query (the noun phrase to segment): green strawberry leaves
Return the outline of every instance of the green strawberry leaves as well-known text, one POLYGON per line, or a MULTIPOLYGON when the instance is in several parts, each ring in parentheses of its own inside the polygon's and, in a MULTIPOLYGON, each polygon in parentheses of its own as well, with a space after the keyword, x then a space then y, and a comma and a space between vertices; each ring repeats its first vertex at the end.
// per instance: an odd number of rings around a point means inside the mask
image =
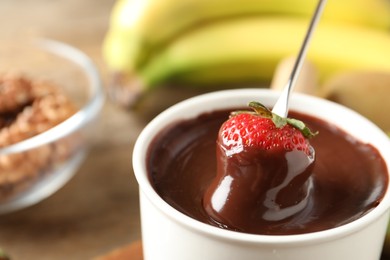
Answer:
POLYGON ((303 135, 307 138, 311 138, 318 134, 318 131, 317 131, 313 133, 302 121, 295 119, 291 118, 287 118, 287 123, 301 131, 303 135))
POLYGON ((318 132, 313 133, 302 121, 295 119, 282 117, 275 114, 265 106, 264 105, 260 103, 255 101, 252 101, 247 105, 254 110, 254 112, 242 111, 237 111, 231 114, 236 115, 242 113, 248 113, 255 114, 259 116, 272 119, 272 120, 277 128, 280 128, 288 124, 296 128, 301 131, 302 134, 307 138, 311 138, 318 134, 318 132))

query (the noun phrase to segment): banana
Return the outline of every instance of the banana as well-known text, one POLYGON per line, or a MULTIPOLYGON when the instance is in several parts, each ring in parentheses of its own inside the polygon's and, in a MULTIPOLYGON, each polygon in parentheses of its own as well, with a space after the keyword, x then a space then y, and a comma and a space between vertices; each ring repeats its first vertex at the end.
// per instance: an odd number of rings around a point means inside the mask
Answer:
MULTIPOLYGON (((310 16, 315 8, 316 1, 302 0, 208 0, 188 0, 184 1, 170 0, 118 0, 113 8, 109 28, 103 44, 103 55, 108 67, 114 71, 133 71, 144 63, 156 52, 181 34, 190 30, 216 21, 251 15, 274 15, 283 16, 287 15, 310 16)), ((390 0, 329 0, 323 15, 323 19, 361 25, 383 29, 390 29, 390 0)))
MULTIPOLYGON (((181 82, 197 84, 245 83, 249 80, 255 82, 269 82, 279 61, 286 57, 297 54, 308 25, 308 19, 288 17, 248 17, 239 19, 233 19, 209 25, 190 32, 177 39, 157 56, 150 60, 148 64, 138 72, 139 79, 145 89, 173 80, 181 82)), ((342 71, 372 69, 370 70, 390 71, 390 33, 356 26, 321 21, 314 35, 307 54, 309 59, 319 70, 319 80, 322 81, 331 76, 342 71)))

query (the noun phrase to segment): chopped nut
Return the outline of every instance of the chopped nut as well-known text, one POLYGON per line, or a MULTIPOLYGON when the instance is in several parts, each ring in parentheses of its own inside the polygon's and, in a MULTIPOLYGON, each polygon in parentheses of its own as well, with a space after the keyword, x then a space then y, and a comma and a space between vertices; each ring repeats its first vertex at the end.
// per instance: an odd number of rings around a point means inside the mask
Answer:
MULTIPOLYGON (((41 133, 64 121, 76 112, 76 109, 72 102, 56 87, 45 82, 34 82, 20 76, 6 75, 0 78, 0 148, 25 140, 41 133)), ((72 136, 59 140, 52 144, 43 145, 34 149, 21 153, 5 155, 0 156, 0 201, 6 199, 15 194, 24 190, 33 184, 38 178, 46 173, 56 164, 61 163, 68 159, 76 149, 78 141, 72 141, 78 135, 74 134, 72 136)))
POLYGON ((0 113, 5 113, 19 110, 23 106, 31 102, 33 99, 32 87, 27 80, 21 77, 9 75, 5 75, 2 77, 0 77, 0 113))

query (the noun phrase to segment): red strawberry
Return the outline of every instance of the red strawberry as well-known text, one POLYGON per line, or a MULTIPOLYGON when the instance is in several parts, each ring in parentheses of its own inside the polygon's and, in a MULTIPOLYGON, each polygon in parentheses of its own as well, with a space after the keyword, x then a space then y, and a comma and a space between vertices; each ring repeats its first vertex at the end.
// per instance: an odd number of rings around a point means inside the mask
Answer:
POLYGON ((219 135, 219 141, 220 145, 224 146, 229 155, 239 152, 244 149, 248 148, 252 148, 273 151, 287 151, 298 150, 303 151, 308 155, 310 154, 309 145, 307 138, 315 135, 300 121, 286 118, 282 118, 274 114, 261 104, 256 102, 252 102, 249 104, 256 112, 240 112, 233 114, 231 118, 222 125, 219 135))
MULTIPOLYGON (((253 231, 253 222, 257 228, 261 222, 280 221, 300 212, 308 202, 311 188, 311 173, 314 163, 314 152, 309 143, 307 138, 314 135, 302 122, 294 119, 282 118, 274 114, 260 103, 252 102, 248 105, 256 111, 252 112, 245 111, 234 113, 220 128, 217 144, 217 175, 206 190, 203 199, 203 205, 211 220, 218 223, 223 227, 244 231, 253 231)), ((257 233, 266 233, 266 230, 258 230, 257 233)))

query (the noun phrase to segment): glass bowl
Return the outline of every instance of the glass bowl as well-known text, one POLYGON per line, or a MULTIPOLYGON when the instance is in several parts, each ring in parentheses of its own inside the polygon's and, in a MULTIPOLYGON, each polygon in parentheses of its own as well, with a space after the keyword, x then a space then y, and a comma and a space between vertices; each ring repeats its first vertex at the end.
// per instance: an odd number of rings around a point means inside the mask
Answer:
MULTIPOLYGON (((61 90, 77 109, 71 116, 57 124, 30 137, 10 144, 0 146, 0 214, 4 214, 30 206, 48 197, 65 185, 77 171, 86 156, 89 142, 88 137, 93 124, 98 117, 104 103, 104 93, 98 71, 91 59, 78 49, 61 42, 45 39, 35 39, 0 43, 0 107, 6 103, 1 97, 3 95, 1 77, 10 74, 22 76, 32 82, 46 82, 61 90)), ((0 114, 0 119, 8 118, 8 125, 0 125, 0 135, 5 131, 11 132, 5 137, 10 138, 18 131, 12 132, 8 130, 16 121, 21 112, 16 110, 12 120, 7 113, 0 114)), ((19 128, 28 127, 36 128, 34 119, 18 125, 19 128)), ((10 100, 17 102, 19 94, 15 94, 10 100)), ((59 113, 61 108, 55 108, 53 113, 59 113)), ((23 109, 34 104, 26 104, 23 109)))

